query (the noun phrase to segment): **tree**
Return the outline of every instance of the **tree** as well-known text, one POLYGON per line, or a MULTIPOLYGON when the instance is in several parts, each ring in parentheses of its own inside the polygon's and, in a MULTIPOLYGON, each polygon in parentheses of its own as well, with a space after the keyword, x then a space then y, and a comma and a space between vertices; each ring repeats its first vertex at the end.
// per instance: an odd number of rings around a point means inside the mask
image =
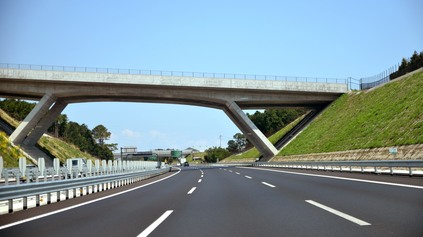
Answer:
POLYGON ((218 161, 216 160, 221 160, 229 156, 230 156, 231 153, 227 150, 223 148, 219 147, 213 147, 206 150, 206 154, 204 157, 205 161, 209 163, 215 163, 218 161))
POLYGON ((111 135, 111 134, 107 129, 106 127, 102 125, 97 125, 92 131, 92 135, 94 139, 99 143, 97 144, 103 145, 105 144, 104 140, 109 140, 111 135))
POLYGON ((227 150, 232 153, 237 153, 238 151, 238 145, 234 140, 230 140, 229 139, 228 144, 227 150))
POLYGON ((66 114, 60 114, 56 120, 48 130, 48 132, 54 134, 55 137, 63 137, 68 123, 68 118, 66 114))
POLYGON ((232 153, 235 153, 243 151, 246 147, 248 143, 246 138, 244 134, 240 133, 237 133, 233 136, 234 140, 229 140, 228 142, 228 146, 227 150, 232 153))
POLYGON ((267 136, 270 136, 284 127, 306 112, 306 109, 269 109, 262 112, 257 111, 252 115, 247 114, 247 115, 262 133, 267 136))
POLYGON ((12 99, 6 99, 0 102, 0 108, 2 109, 12 117, 17 120, 20 121, 24 120, 25 118, 35 106, 37 104, 33 103, 29 103, 25 101, 18 100, 12 99))

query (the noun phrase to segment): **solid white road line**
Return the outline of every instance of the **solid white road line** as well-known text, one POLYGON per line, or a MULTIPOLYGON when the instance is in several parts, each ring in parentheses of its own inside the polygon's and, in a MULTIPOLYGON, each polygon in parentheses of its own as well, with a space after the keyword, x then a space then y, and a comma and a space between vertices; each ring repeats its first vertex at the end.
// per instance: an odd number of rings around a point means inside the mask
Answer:
POLYGON ((249 169, 253 169, 265 171, 275 172, 291 174, 298 175, 308 176, 326 178, 344 180, 359 182, 369 183, 386 185, 402 187, 419 189, 423 189, 423 186, 411 185, 394 183, 377 181, 368 180, 362 179, 358 179, 341 177, 322 175, 302 173, 301 173, 286 171, 268 169, 249 167, 238 167, 240 168, 249 169))
POLYGON ((371 224, 362 220, 361 220, 349 215, 331 208, 319 203, 312 200, 304 200, 307 202, 322 209, 332 213, 352 222, 357 224, 361 226, 364 226, 371 225, 371 224))
POLYGON ((263 184, 270 187, 274 188, 277 187, 273 185, 265 182, 262 182, 262 184, 263 184))
POLYGON ((146 184, 127 190, 114 194, 100 198, 90 201, 72 206, 44 214, 26 219, 16 222, 1 226, 0 225, 0 230, 4 229, 21 224, 53 215, 59 213, 63 212, 83 206, 100 201, 117 196, 123 194, 142 188, 153 184, 167 179, 172 177, 180 173, 182 169, 178 169, 180 170, 176 173, 167 177, 146 184))
POLYGON ((158 227, 171 213, 172 215, 173 210, 168 210, 148 227, 141 233, 136 237, 146 237, 158 227))
POLYGON ((196 187, 194 187, 187 193, 188 195, 193 193, 195 191, 196 187))
POLYGON ((202 179, 200 179, 199 178, 198 183, 201 183, 202 179))
POLYGON ((249 179, 252 179, 252 177, 248 176, 243 176, 249 179))

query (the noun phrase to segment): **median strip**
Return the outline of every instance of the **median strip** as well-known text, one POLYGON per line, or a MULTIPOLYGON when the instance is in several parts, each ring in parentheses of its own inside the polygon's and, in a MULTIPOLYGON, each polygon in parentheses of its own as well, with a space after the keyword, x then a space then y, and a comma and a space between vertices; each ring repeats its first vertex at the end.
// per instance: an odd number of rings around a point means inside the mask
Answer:
POLYGON ((136 237, 146 237, 160 225, 163 221, 167 219, 170 214, 172 214, 173 210, 168 210, 148 227, 141 233, 136 237))
POLYGON ((371 224, 362 220, 361 220, 349 215, 331 208, 319 203, 312 200, 304 200, 308 203, 318 207, 331 213, 348 220, 361 226, 364 226, 371 225, 371 224))

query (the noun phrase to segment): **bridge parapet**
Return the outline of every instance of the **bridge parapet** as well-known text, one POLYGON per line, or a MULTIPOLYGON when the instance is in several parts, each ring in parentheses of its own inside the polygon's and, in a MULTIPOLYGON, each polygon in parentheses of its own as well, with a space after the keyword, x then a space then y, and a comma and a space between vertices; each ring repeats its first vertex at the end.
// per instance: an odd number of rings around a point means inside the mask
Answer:
POLYGON ((306 77, 284 76, 240 74, 220 73, 192 72, 166 71, 149 70, 127 69, 118 69, 87 67, 61 66, 38 65, 18 64, 10 64, 0 63, 0 76, 12 77, 31 78, 38 77, 41 79, 67 81, 72 80, 76 82, 87 82, 83 79, 89 77, 91 82, 124 83, 142 83, 173 86, 212 87, 253 89, 276 90, 284 90, 330 92, 344 93, 348 91, 349 79, 306 77))

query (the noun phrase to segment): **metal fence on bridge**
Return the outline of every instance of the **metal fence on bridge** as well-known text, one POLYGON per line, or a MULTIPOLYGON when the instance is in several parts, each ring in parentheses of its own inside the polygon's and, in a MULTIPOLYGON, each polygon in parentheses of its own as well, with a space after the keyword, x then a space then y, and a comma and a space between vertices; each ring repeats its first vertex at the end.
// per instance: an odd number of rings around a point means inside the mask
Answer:
POLYGON ((172 76, 185 77, 208 78, 231 79, 260 80, 273 80, 280 81, 299 82, 322 83, 326 83, 345 84, 350 85, 350 78, 343 79, 335 78, 302 77, 292 76, 261 75, 245 74, 221 73, 199 72, 168 71, 156 70, 128 69, 106 68, 88 67, 66 66, 43 65, 21 64, 0 63, 0 68, 13 69, 32 70, 53 71, 76 72, 101 73, 120 74, 145 75, 160 76, 172 76))

